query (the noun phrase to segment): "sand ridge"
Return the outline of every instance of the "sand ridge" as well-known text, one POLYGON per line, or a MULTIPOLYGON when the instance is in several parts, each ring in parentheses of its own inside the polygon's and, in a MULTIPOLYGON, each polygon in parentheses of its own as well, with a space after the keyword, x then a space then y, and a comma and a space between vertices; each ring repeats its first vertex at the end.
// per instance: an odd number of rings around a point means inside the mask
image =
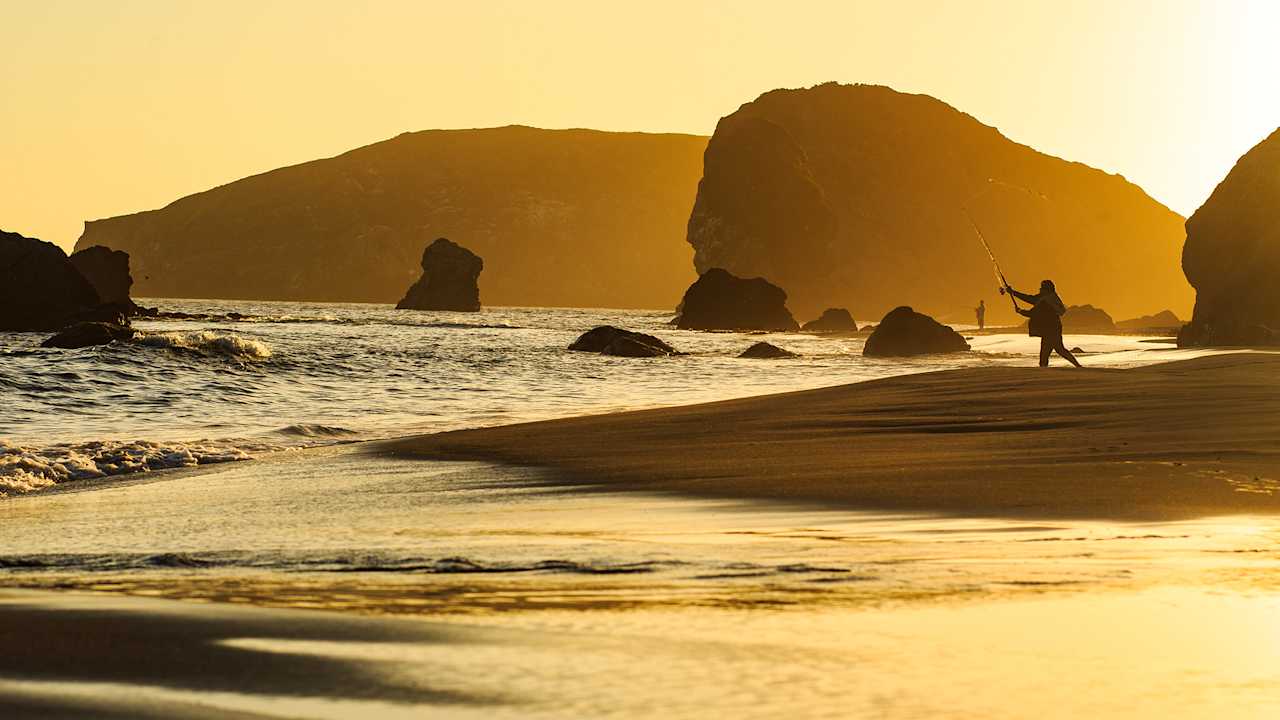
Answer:
POLYGON ((1242 353, 1204 357, 1127 370, 990 367, 924 373, 814 390, 663 409, 574 418, 421 436, 375 445, 375 451, 437 459, 484 460, 554 469, 564 482, 618 489, 818 503, 826 506, 1000 516, 1150 520, 1280 511, 1280 354, 1242 353))

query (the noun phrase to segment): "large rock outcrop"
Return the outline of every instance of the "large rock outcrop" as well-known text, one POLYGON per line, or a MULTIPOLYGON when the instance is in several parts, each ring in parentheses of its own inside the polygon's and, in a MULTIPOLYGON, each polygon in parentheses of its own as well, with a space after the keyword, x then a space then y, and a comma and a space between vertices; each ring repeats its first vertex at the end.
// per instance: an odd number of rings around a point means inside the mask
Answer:
POLYGON ((514 126, 479 130, 436 130, 408 133, 333 157, 270 171, 176 200, 164 208, 87 223, 76 248, 100 245, 129 252, 137 296, 344 301, 394 303, 418 276, 422 246, 442 234, 485 258, 484 300, 491 305, 665 308, 696 277, 684 237, 702 166, 705 136, 538 129, 514 126))
POLYGON ((129 256, 127 252, 112 250, 102 246, 93 246, 74 252, 69 258, 71 263, 94 288, 101 302, 126 308, 133 308, 134 304, 130 297, 133 280, 130 274, 129 256))
POLYGON ((467 249, 445 238, 438 238, 424 250, 421 261, 422 275, 409 289, 397 305, 397 309, 457 311, 475 312, 481 309, 478 280, 484 266, 483 260, 467 249))
POLYGON ((0 230, 0 331, 41 331, 58 329, 94 310, 99 304, 99 298, 93 287, 76 269, 62 250, 51 243, 0 230))
MULTIPOLYGON (((829 306, 857 307, 868 313, 885 313, 904 295, 918 298, 918 306, 932 314, 970 317, 976 300, 993 295, 992 267, 965 213, 966 206, 982 229, 1012 281, 1036 282, 1048 273, 1066 294, 1088 297, 1115 312, 1134 316, 1157 304, 1179 311, 1190 306, 1193 292, 1176 268, 1183 236, 1182 219, 1122 177, 1037 152, 933 97, 903 94, 881 86, 826 84, 807 89, 771 91, 721 119, 705 153, 704 172, 687 229, 697 271, 720 267, 740 276, 763 276, 787 289, 792 311, 808 317, 829 306)), ((990 304, 989 324, 1018 320, 1007 305, 990 304)))
POLYGON ((849 311, 844 308, 827 308, 818 319, 804 323, 801 327, 802 331, 820 333, 849 333, 858 331, 856 323, 849 311))
POLYGON ((1280 342, 1280 236, 1280 129, 1246 153, 1198 210, 1186 221, 1186 237, 1181 266, 1197 294, 1192 319, 1179 335, 1179 345, 1263 345, 1280 342))
POLYGON ((685 291, 676 324, 681 329, 753 331, 795 331, 799 327, 786 306, 787 293, 763 278, 740 278, 720 268, 711 268, 704 273, 685 291))
POLYGON ((970 347, 963 337, 952 329, 923 314, 916 312, 909 306, 900 306, 888 313, 868 338, 864 347, 864 356, 911 356, 927 354, 967 351, 970 347))

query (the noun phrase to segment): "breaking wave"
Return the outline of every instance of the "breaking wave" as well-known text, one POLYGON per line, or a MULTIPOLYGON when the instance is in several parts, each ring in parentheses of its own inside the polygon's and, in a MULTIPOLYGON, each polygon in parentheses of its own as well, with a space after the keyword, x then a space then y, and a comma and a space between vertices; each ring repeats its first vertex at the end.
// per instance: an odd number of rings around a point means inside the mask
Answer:
POLYGON ((302 423, 287 426, 276 431, 284 435, 308 438, 338 438, 351 437, 357 435, 356 431, 340 427, 317 424, 309 424, 302 423))
POLYGON ((233 334, 206 330, 187 332, 144 332, 135 337, 132 342, 152 347, 193 351, 205 354, 215 354, 242 360, 264 360, 272 356, 272 351, 265 343, 233 334))
POLYGON ((38 448, 11 444, 0 439, 0 497, 27 493, 51 487, 63 482, 117 476, 126 474, 252 459, 252 453, 272 451, 279 448, 263 443, 238 444, 211 442, 187 443, 160 443, 144 441, 95 441, 52 445, 38 448))

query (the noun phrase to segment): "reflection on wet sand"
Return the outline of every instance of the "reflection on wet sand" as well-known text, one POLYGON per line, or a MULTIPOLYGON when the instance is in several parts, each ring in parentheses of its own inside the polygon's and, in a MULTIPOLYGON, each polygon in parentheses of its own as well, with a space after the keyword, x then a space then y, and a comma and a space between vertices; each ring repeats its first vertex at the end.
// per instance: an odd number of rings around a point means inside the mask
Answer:
POLYGON ((807 506, 688 499, 665 495, 599 493, 556 486, 540 471, 469 463, 445 464, 371 457, 357 449, 331 449, 79 493, 55 493, 0 505, 0 558, 9 588, 0 607, 0 641, 0 709, 17 718, 84 703, 121 717, 418 717, 426 707, 437 717, 706 716, 764 717, 793 712, 808 717, 1266 717, 1278 707, 1280 521, 1269 517, 1214 518, 1166 523, 1001 520, 833 511, 807 506), (35 629, 43 639, 38 653, 22 652, 35 629))

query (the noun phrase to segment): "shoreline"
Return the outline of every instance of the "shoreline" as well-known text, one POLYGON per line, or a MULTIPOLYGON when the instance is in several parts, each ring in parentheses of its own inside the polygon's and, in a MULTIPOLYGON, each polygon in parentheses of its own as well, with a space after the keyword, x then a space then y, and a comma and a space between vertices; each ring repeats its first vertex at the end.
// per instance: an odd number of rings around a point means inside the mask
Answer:
POLYGON ((1273 380, 1280 371, 1280 355, 1237 352, 1129 369, 1095 369, 984 367, 904 375, 853 384, 710 403, 456 431, 369 444, 369 452, 436 460, 467 460, 536 467, 554 472, 557 483, 606 490, 633 490, 713 498, 788 501, 849 509, 924 512, 948 515, 1117 520, 1177 520, 1219 515, 1280 513, 1280 392, 1273 380))

